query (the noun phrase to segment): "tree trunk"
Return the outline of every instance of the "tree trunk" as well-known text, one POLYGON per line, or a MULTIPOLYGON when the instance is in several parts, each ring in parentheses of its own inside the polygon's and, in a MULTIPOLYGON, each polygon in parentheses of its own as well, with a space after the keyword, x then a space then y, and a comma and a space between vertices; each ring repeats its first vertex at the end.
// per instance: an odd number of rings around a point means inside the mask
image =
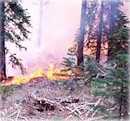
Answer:
POLYGON ((102 35, 103 21, 103 8, 104 10, 103 6, 103 2, 102 1, 101 6, 99 16, 100 21, 99 19, 99 25, 98 36, 97 40, 96 53, 96 59, 99 63, 100 62, 101 48, 102 35))
POLYGON ((85 30, 86 16, 86 9, 87 1, 86 0, 82 0, 81 16, 80 25, 80 29, 78 37, 78 43, 77 58, 77 65, 81 65, 79 64, 83 63, 84 59, 83 55, 84 41, 85 30))
MULTIPOLYGON (((115 1, 111 1, 110 4, 109 17, 109 33, 112 31, 115 25, 117 14, 118 0, 117 1, 113 2, 115 1)), ((108 50, 107 57, 108 57, 107 61, 109 61, 111 59, 112 49, 112 43, 109 37, 108 38, 108 50)))
POLYGON ((4 14, 4 2, 0 1, 0 81, 4 80, 2 79, 6 77, 6 71, 5 56, 5 38, 4 23, 4 19, 5 21, 4 14))
POLYGON ((127 89, 128 91, 128 87, 123 87, 125 86, 124 85, 122 80, 121 90, 120 88, 120 94, 122 94, 119 99, 119 103, 118 101, 119 105, 119 118, 123 118, 121 117, 127 118, 129 116, 128 112, 129 108, 128 110, 129 105, 128 107, 129 104, 128 101, 129 103, 128 99, 129 101, 128 96, 129 95, 124 96, 123 94, 125 93, 123 92, 128 93, 124 91, 125 89, 126 88, 127 88, 126 91, 127 89), (126 98, 126 96, 127 96, 127 97, 126 98))

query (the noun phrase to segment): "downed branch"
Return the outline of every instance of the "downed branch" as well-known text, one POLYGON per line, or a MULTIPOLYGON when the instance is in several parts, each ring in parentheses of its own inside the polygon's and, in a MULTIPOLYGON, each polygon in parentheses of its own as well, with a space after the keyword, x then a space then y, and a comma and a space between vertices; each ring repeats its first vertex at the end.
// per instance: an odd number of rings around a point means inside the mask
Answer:
POLYGON ((23 120, 28 121, 26 117, 20 115, 21 108, 20 103, 18 104, 14 104, 15 110, 17 110, 13 112, 13 113, 6 117, 8 119, 14 116, 15 114, 16 116, 15 121, 18 121, 18 118, 25 119, 23 120))
POLYGON ((86 112, 86 117, 88 117, 90 113, 91 112, 95 111, 94 112, 94 113, 90 116, 93 117, 99 109, 96 110, 94 111, 94 108, 101 102, 101 99, 97 99, 99 100, 95 103, 88 103, 88 105, 95 105, 93 107, 82 113, 83 116, 86 112))
POLYGON ((64 111, 65 109, 65 107, 61 104, 55 101, 49 100, 51 99, 43 98, 39 98, 35 95, 33 94, 32 93, 30 97, 32 100, 33 105, 34 103, 34 108, 37 110, 43 112, 41 111, 50 110, 52 111, 57 109, 56 108, 60 110, 60 111, 64 111))
POLYGON ((72 109, 68 107, 65 108, 70 111, 69 115, 66 119, 68 120, 72 115, 77 116, 80 120, 84 120, 82 116, 80 115, 82 114, 75 104, 73 104, 73 108, 75 109, 72 109))

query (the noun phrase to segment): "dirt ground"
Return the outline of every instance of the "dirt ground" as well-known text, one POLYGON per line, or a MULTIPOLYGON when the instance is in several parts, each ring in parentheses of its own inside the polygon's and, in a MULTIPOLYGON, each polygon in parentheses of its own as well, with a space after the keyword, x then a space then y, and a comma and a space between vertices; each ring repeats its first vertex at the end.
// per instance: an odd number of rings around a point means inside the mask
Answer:
MULTIPOLYGON (((74 88, 72 91, 68 81, 63 80, 59 81, 46 79, 44 78, 38 78, 32 80, 28 83, 19 85, 11 85, 11 87, 12 91, 9 91, 4 93, 0 93, 0 115, 1 121, 15 121, 19 120, 22 121, 29 121, 36 120, 34 121, 44 120, 48 121, 49 120, 54 120, 52 121, 61 120, 70 120, 68 121, 75 120, 83 120, 90 121, 88 120, 95 121, 101 119, 96 117, 99 116, 98 110, 94 110, 94 108, 90 107, 91 104, 97 106, 100 102, 101 104, 105 101, 95 97, 91 94, 92 90, 89 86, 85 86, 83 81, 79 81, 78 84, 79 86, 74 88)), ((104 102, 109 104, 106 105, 110 105, 108 102, 104 102)))

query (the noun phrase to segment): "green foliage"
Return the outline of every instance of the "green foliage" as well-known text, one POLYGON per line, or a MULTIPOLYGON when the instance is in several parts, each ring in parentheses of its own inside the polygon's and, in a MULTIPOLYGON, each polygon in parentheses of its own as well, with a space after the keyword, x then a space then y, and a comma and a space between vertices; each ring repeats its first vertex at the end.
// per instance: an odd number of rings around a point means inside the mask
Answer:
POLYGON ((22 60, 17 58, 16 55, 17 54, 10 54, 9 58, 10 56, 10 62, 12 62, 12 66, 14 69, 17 65, 19 67, 23 75, 24 74, 26 73, 26 70, 21 62, 22 60))
MULTIPOLYGON (((128 44, 129 30, 127 26, 128 22, 129 22, 126 16, 121 12, 120 12, 116 21, 116 23, 112 30, 112 31, 109 32, 109 36, 108 37, 111 41, 111 46, 110 44, 109 48, 111 51, 109 59, 110 58, 109 60, 111 60, 115 59, 116 56, 114 55, 117 55, 119 53, 127 53, 128 51, 128 44)), ((122 56, 123 58, 123 55, 122 56)))
POLYGON ((115 101, 114 105, 117 105, 120 117, 129 115, 128 114, 128 86, 129 82, 128 66, 128 28, 126 25, 126 23, 128 23, 126 16, 125 16, 121 13, 120 13, 116 22, 115 26, 111 32, 110 31, 109 36, 111 40, 111 46, 108 48, 111 48, 111 53, 108 66, 104 69, 108 70, 104 78, 99 77, 95 78, 92 78, 91 84, 96 88, 94 92, 92 93, 96 96, 100 96, 104 98, 113 98, 115 101))
POLYGON ((99 63, 98 65, 98 61, 97 63, 92 56, 86 55, 85 56, 85 68, 86 66, 85 70, 88 71, 89 71, 89 73, 93 75, 96 75, 100 72, 104 70, 102 70, 103 68, 99 63))
POLYGON ((84 72, 85 84, 90 84, 91 81, 93 77, 95 77, 99 75, 102 76, 106 73, 106 69, 96 61, 93 59, 95 58, 89 55, 85 55, 84 58, 85 59, 84 64, 84 72))
MULTIPOLYGON (((110 40, 111 45, 107 49, 111 50, 110 53, 109 62, 105 63, 105 65, 102 64, 102 65, 95 61, 93 57, 86 55, 85 54, 84 60, 85 58, 84 65, 84 72, 85 80, 87 80, 87 82, 85 83, 91 82, 92 89, 94 86, 94 93, 93 91, 94 96, 98 96, 108 100, 109 101, 110 99, 114 100, 113 104, 116 108, 115 110, 119 112, 119 117, 128 115, 128 86, 129 82, 128 77, 129 76, 128 71, 128 60, 129 62, 128 55, 128 37, 129 30, 127 25, 129 21, 128 20, 124 13, 120 11, 120 8, 116 8, 117 10, 117 14, 118 14, 115 19, 116 19, 111 31, 109 33, 109 26, 110 28, 109 21, 109 10, 110 4, 111 2, 107 3, 103 3, 105 4, 104 11, 105 11, 104 18, 106 18, 103 22, 103 34, 102 39, 103 37, 102 45, 104 41, 109 43, 108 40, 110 40)), ((97 7, 97 3, 92 3, 94 4, 90 4, 88 14, 86 15, 90 16, 88 15, 92 16, 88 19, 87 24, 88 30, 88 34, 86 46, 90 49, 91 48, 94 53, 96 47, 94 43, 97 38, 97 31, 98 27, 94 25, 98 25, 98 23, 96 19, 99 13, 98 11, 96 15, 97 7), (92 14, 89 14, 90 10, 92 14), (92 20, 89 19, 91 18, 92 20)), ((70 70, 75 65, 74 60, 70 60, 73 58, 64 58, 65 62, 64 60, 65 66, 66 66, 70 67, 70 70)), ((121 4, 119 3, 120 4, 116 7, 120 7, 121 4)), ((102 111, 106 112, 105 110, 102 111)), ((108 108, 110 107, 105 107, 108 108)))
MULTIPOLYGON (((5 18, 4 16, 5 20, 5 41, 9 43, 10 42, 15 44, 17 48, 18 47, 21 51, 21 49, 26 49, 24 50, 28 49, 22 45, 21 42, 25 40, 29 39, 28 36, 29 33, 28 28, 31 27, 30 21, 30 17, 28 13, 27 14, 27 10, 22 8, 20 1, 6 1, 4 2, 5 6, 5 18)), ((22 60, 16 57, 16 54, 10 52, 10 50, 6 47, 5 46, 6 52, 6 54, 9 54, 10 62, 12 65, 12 67, 18 66, 21 70, 23 74, 24 71, 22 70, 25 70, 21 62, 22 60)))
POLYGON ((14 90, 10 87, 12 86, 4 86, 0 87, 0 93, 8 93, 13 91, 14 90))
MULTIPOLYGON (((63 61, 62 66, 63 64, 66 68, 66 71, 71 70, 72 72, 72 73, 76 75, 77 74, 73 71, 72 71, 74 67, 75 68, 83 70, 84 68, 84 66, 82 62, 80 65, 77 65, 76 62, 76 51, 75 47, 70 47, 72 48, 68 49, 67 57, 63 57, 63 61)), ((81 75, 82 75, 82 74, 81 73, 81 75)))
MULTIPOLYGON (((128 62, 126 62, 127 60, 127 58, 122 58, 125 56, 129 56, 126 54, 127 55, 122 54, 122 55, 120 54, 116 56, 116 60, 115 60, 117 65, 116 66, 115 68, 109 68, 108 66, 109 73, 106 77, 102 78, 93 78, 92 83, 91 81, 92 86, 96 87, 96 88, 93 94, 96 96, 100 96, 104 98, 114 98, 115 102, 114 106, 115 105, 117 105, 119 108, 121 104, 121 108, 122 107, 124 108, 121 110, 123 110, 127 109, 128 101, 128 82, 129 84, 128 79, 128 65, 127 67, 128 62), (122 103, 119 102, 122 101, 122 103)), ((126 112, 121 111, 124 113, 125 113, 126 112)), ((126 114, 122 114, 124 115, 126 114)))
POLYGON ((67 56, 69 57, 64 57, 63 60, 64 58, 62 65, 64 65, 65 69, 64 70, 65 72, 69 71, 70 73, 69 72, 70 77, 71 78, 67 81, 62 80, 62 81, 61 85, 62 84, 64 88, 72 90, 76 89, 79 85, 78 85, 77 81, 84 76, 84 73, 81 71, 79 70, 82 70, 84 68, 82 64, 77 66, 76 61, 76 52, 74 47, 72 47, 69 49, 68 50, 67 56))
POLYGON ((74 64, 74 58, 70 57, 66 58, 68 57, 63 57, 64 60, 63 61, 62 65, 66 66, 67 67, 72 67, 74 64))
POLYGON ((67 69, 68 70, 72 70, 70 69, 76 65, 75 56, 76 58, 75 49, 74 47, 70 47, 72 48, 68 49, 67 57, 63 57, 63 61, 62 65, 64 65, 67 69))

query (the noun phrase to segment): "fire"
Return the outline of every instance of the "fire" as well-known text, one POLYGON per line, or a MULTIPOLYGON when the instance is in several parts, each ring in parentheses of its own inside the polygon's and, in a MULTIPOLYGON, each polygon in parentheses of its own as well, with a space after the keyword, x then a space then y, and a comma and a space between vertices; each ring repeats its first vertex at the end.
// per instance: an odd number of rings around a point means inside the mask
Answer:
POLYGON ((62 67, 58 68, 55 67, 54 64, 50 63, 48 67, 49 67, 47 72, 43 71, 43 69, 41 68, 37 68, 32 72, 26 75, 24 75, 14 76, 13 78, 9 79, 6 80, 1 83, 0 85, 5 85, 3 86, 9 85, 13 84, 12 85, 16 84, 16 85, 28 83, 30 81, 35 78, 41 77, 45 77, 45 76, 49 79, 55 80, 58 79, 58 80, 61 79, 67 79, 71 78, 71 73, 77 71, 75 72, 79 72, 79 68, 78 71, 76 68, 72 68, 72 70, 68 71, 66 71, 66 69, 62 67))
POLYGON ((12 84, 21 84, 29 82, 32 78, 42 77, 43 76, 43 72, 42 68, 36 68, 33 72, 29 74, 24 76, 25 75, 21 76, 15 76, 12 81, 12 84))
POLYGON ((16 84, 17 85, 21 84, 28 83, 31 79, 39 77, 43 77, 43 72, 42 68, 36 68, 32 73, 25 75, 14 76, 11 80, 12 81, 7 82, 9 81, 5 82, 4 81, 2 85, 11 85, 12 83, 12 85, 16 84))
POLYGON ((52 64, 49 64, 49 69, 47 73, 46 72, 46 76, 50 79, 61 79, 60 75, 61 73, 62 68, 54 68, 56 67, 52 64), (58 75, 60 76, 56 76, 56 74, 58 75))
POLYGON ((33 78, 42 77, 43 77, 43 69, 41 68, 36 68, 29 76, 29 80, 33 78))
POLYGON ((46 74, 49 79, 54 79, 54 75, 53 77, 54 71, 54 65, 53 64, 49 64, 49 69, 47 73, 48 74, 46 74))

